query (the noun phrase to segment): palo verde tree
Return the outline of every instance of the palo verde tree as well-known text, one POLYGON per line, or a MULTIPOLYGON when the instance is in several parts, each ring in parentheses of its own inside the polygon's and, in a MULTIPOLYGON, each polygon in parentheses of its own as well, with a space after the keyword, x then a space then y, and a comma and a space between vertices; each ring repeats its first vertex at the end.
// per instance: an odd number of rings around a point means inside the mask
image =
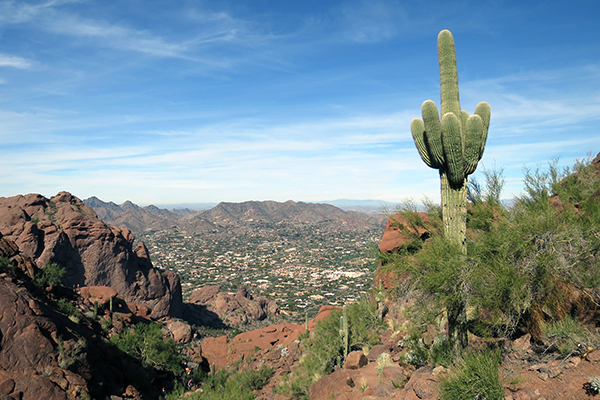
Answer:
POLYGON ((422 119, 416 118, 411 121, 411 130, 415 144, 423 161, 430 167, 439 170, 441 184, 442 216, 445 237, 462 248, 463 253, 466 253, 465 239, 466 235, 467 176, 474 172, 483 153, 487 136, 491 112, 489 104, 484 102, 478 104, 474 114, 470 116, 465 110, 461 110, 459 99, 458 80, 455 49, 453 35, 447 30, 442 30, 438 37, 438 51, 440 71, 441 95, 441 120, 435 103, 429 99, 422 104, 422 119))
MULTIPOLYGON (((414 141, 422 159, 430 167, 439 170, 441 186, 442 214, 445 240, 456 249, 459 254, 466 255, 467 176, 474 172, 483 153, 487 136, 491 112, 489 104, 484 102, 478 104, 474 114, 469 116, 468 112, 461 110, 459 99, 458 80, 454 40, 449 30, 442 30, 438 36, 438 52, 440 71, 441 95, 441 118, 435 103, 429 99, 422 104, 422 119, 414 118, 411 123, 411 129, 414 141)), ((442 286, 451 288, 445 300, 448 320, 448 335, 455 348, 465 347, 467 343, 466 303, 464 290, 466 283, 460 272, 459 260, 450 276, 458 276, 458 280, 452 279, 453 283, 445 282, 442 286)))

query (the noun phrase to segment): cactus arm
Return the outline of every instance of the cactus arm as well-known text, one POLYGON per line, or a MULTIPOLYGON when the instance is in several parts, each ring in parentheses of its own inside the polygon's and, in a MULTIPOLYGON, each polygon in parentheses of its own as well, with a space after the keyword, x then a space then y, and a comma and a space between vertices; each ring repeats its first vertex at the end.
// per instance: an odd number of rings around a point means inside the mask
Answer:
POLYGON ((461 110, 459 100, 458 77, 457 73, 456 58, 454 40, 449 30, 442 30, 438 36, 438 51, 440 72, 442 115, 451 112, 458 116, 461 114, 461 110))
POLYGON ((476 170, 478 162, 481 157, 481 143, 483 132, 483 124, 482 119, 479 115, 475 114, 470 116, 465 125, 465 139, 464 158, 465 176, 472 174, 476 170))
POLYGON ((482 120, 483 128, 480 145, 479 156, 479 160, 482 157, 484 150, 487 138, 489 126, 491 115, 491 110, 490 105, 486 102, 481 102, 476 106, 475 114, 479 115, 482 120))
POLYGON ((463 185, 465 177, 464 172, 463 147, 463 143, 460 124, 456 114, 448 112, 442 117, 442 140, 445 158, 446 158, 446 169, 451 187, 455 188, 459 188, 463 185))
POLYGON ((466 124, 469 117, 469 115, 467 111, 463 110, 461 110, 460 118, 461 126, 462 127, 464 128, 466 124))
POLYGON ((425 128, 424 124, 422 120, 418 118, 414 118, 411 122, 411 131, 413 138, 415 144, 421 157, 425 164, 432 168, 435 168, 431 162, 429 154, 428 146, 426 142, 425 133, 425 128))
POLYGON ((435 169, 443 168, 445 161, 443 152, 442 137, 441 139, 442 132, 438 109, 434 102, 429 99, 422 104, 422 114, 425 127, 426 142, 429 147, 430 161, 435 169))

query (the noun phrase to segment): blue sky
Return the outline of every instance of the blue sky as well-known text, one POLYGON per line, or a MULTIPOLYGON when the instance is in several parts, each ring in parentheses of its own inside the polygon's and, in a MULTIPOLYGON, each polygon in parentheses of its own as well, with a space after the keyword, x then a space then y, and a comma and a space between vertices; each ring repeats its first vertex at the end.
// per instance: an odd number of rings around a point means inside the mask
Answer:
POLYGON ((421 161, 410 134, 410 119, 420 116, 421 103, 430 98, 440 105, 436 38, 441 29, 450 29, 455 37, 462 108, 472 113, 478 101, 490 102, 492 115, 487 146, 479 168, 503 167, 507 183, 505 197, 522 192, 522 167, 542 166, 558 155, 563 166, 600 149, 600 1, 542 1, 289 1, 273 0, 229 1, 77 0, 0 1, 0 197, 33 192, 51 196, 64 189, 81 198, 93 196, 118 203, 130 200, 139 205, 254 200, 320 201, 338 199, 376 199, 391 202, 427 197, 439 200, 439 174, 421 161))

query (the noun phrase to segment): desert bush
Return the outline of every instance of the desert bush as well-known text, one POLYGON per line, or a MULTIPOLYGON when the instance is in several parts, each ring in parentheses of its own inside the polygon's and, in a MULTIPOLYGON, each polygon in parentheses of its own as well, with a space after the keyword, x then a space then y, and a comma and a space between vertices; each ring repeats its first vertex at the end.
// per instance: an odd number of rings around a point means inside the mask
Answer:
MULTIPOLYGON (((396 270, 397 274, 410 273, 409 279, 422 292, 421 299, 429 303, 442 306, 438 314, 429 316, 428 321, 446 318, 459 330, 467 328, 479 336, 511 337, 520 329, 526 329, 537 338, 541 338, 543 321, 562 319, 572 311, 569 299, 574 290, 592 295, 600 283, 600 200, 592 195, 600 185, 600 173, 587 162, 580 161, 572 168, 559 169, 553 160, 546 171, 539 169, 525 171, 526 192, 508 209, 501 204, 499 191, 503 181, 497 172, 486 172, 486 187, 472 188, 470 198, 475 201, 469 212, 468 227, 470 231, 466 255, 434 231, 432 238, 425 242, 422 250, 413 255, 385 256, 386 268, 396 270), (575 170, 577 175, 568 175, 575 170)), ((434 306, 426 307, 421 301, 417 305, 420 309, 437 310, 434 306)), ((598 298, 590 298, 590 304, 598 298)))
POLYGON ((580 355, 589 348, 597 348, 600 344, 600 338, 598 334, 591 331, 586 328, 577 320, 567 315, 566 317, 558 321, 546 324, 542 327, 545 341, 550 347, 556 347, 562 357, 567 357, 574 354, 580 355))
MULTIPOLYGON (((308 399, 308 390, 311 384, 333 371, 336 365, 341 366, 345 360, 343 358, 343 342, 339 332, 341 311, 333 310, 328 318, 317 322, 316 328, 309 339, 302 342, 302 355, 299 368, 293 373, 288 375, 286 380, 275 390, 278 394, 283 394, 293 399, 308 399)), ((347 306, 347 311, 349 331, 349 350, 360 350, 366 346, 371 347, 379 342, 379 334, 384 326, 384 322, 379 317, 376 305, 371 303, 367 297, 347 306)))
POLYGON ((253 391, 258 390, 266 385, 274 372, 271 367, 264 366, 257 370, 249 369, 237 372, 236 369, 229 371, 223 370, 207 375, 202 385, 203 393, 191 393, 185 394, 185 390, 180 386, 174 389, 170 394, 166 396, 167 400, 185 399, 196 400, 228 400, 232 399, 249 400, 255 399, 253 391))
POLYGON ((476 399, 499 400, 504 399, 504 389, 499 376, 499 367, 501 360, 501 352, 486 350, 481 352, 472 351, 468 352, 458 359, 448 375, 441 378, 440 386, 441 400, 469 400, 476 399))
POLYGON ((426 364, 430 364, 434 366, 440 365, 447 367, 453 362, 456 356, 455 352, 450 342, 446 337, 440 336, 436 336, 433 342, 429 345, 425 344, 419 332, 415 332, 404 339, 402 346, 408 350, 400 356, 403 361, 416 367, 422 366, 426 364))
POLYGON ((158 323, 151 322, 149 323, 139 323, 132 328, 110 338, 109 342, 127 354, 141 361, 145 366, 159 370, 170 372, 177 376, 183 373, 182 363, 184 358, 179 353, 177 344, 171 338, 163 338, 161 327, 158 323))
POLYGON ((50 285, 57 285, 61 283, 66 271, 64 268, 55 263, 49 263, 35 275, 34 284, 35 285, 40 288, 44 288, 50 285))
POLYGON ((15 268, 16 268, 13 263, 9 258, 5 257, 0 257, 0 272, 4 272, 12 274, 16 273, 15 272, 15 268))

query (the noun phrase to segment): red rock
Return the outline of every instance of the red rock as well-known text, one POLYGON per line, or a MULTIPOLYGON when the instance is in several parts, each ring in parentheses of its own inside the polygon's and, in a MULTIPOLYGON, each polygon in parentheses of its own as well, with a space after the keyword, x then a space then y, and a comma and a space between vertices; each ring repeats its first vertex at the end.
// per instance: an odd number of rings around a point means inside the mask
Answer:
POLYGON ((31 257, 40 269, 50 262, 54 262, 66 269, 65 283, 73 287, 84 286, 109 286, 116 290, 125 301, 146 305, 152 311, 152 318, 180 317, 182 313, 181 287, 178 275, 170 271, 160 272, 152 267, 145 246, 137 246, 135 253, 132 247, 134 239, 128 228, 111 228, 98 219, 94 210, 77 198, 66 192, 61 192, 49 199, 37 194, 21 195, 8 198, 0 198, 0 232, 18 246, 21 255, 31 257))
POLYGON ((358 351, 353 351, 349 353, 344 364, 344 369, 359 369, 363 367, 368 364, 368 360, 362 351, 356 350, 358 351))
POLYGON ((228 360, 229 350, 228 341, 226 336, 221 336, 219 337, 207 337, 203 339, 202 344, 202 357, 206 359, 211 367, 211 369, 213 364, 217 371, 228 365, 228 360))
MULTIPOLYGON (((207 311, 185 316, 187 318, 193 320, 198 324, 207 325, 215 324, 215 317, 218 317, 219 321, 234 326, 247 323, 249 319, 262 320, 267 316, 267 312, 274 314, 279 314, 279 309, 274 302, 270 301, 263 297, 254 298, 245 287, 240 287, 235 296, 220 291, 221 289, 220 285, 208 285, 198 289, 195 289, 190 297, 190 303, 198 305, 202 305, 206 306, 207 311)), ((193 312, 193 308, 187 307, 185 312, 193 312)))
POLYGON ((148 318, 150 317, 151 311, 148 307, 142 304, 131 303, 127 303, 127 307, 131 312, 137 316, 144 318, 148 318))
POLYGON ((93 305, 95 301, 101 306, 105 306, 109 305, 111 297, 116 298, 118 295, 117 291, 109 287, 105 286, 91 286, 89 287, 82 287, 78 289, 79 292, 83 299, 88 300, 93 305))
POLYGON ((0 383, 0 395, 8 395, 12 393, 13 392, 15 388, 15 384, 14 380, 10 379, 8 379, 0 383))
POLYGON ((430 367, 423 367, 413 372, 409 380, 404 388, 401 392, 408 399, 416 398, 425 400, 428 399, 435 399, 437 394, 437 390, 439 383, 436 377, 434 376, 430 367))
POLYGON ((190 297, 190 302, 195 303, 206 304, 207 302, 215 297, 217 293, 219 293, 221 289, 221 285, 206 285, 193 291, 190 297))
MULTIPOLYGON (((389 217, 385 227, 384 232, 379 244, 379 250, 385 253, 389 253, 399 250, 402 246, 413 242, 414 238, 407 233, 403 232, 400 225, 411 231, 414 234, 416 234, 423 239, 427 238, 430 234, 429 231, 422 227, 417 227, 416 230, 411 227, 406 218, 399 214, 395 214, 389 217)), ((428 221, 428 217, 426 213, 418 213, 423 220, 427 222, 428 221)))
POLYGON ((394 364, 395 365, 389 365, 384 367, 382 371, 381 377, 392 382, 398 386, 407 380, 407 377, 404 369, 398 365, 394 364))
POLYGON ((189 343, 192 338, 192 331, 190 325, 185 323, 181 321, 171 320, 166 324, 166 328, 169 332, 173 340, 178 343, 189 343))
POLYGON ((587 354, 587 360, 591 362, 592 363, 599 363, 600 361, 600 350, 598 350, 596 349, 587 354))

